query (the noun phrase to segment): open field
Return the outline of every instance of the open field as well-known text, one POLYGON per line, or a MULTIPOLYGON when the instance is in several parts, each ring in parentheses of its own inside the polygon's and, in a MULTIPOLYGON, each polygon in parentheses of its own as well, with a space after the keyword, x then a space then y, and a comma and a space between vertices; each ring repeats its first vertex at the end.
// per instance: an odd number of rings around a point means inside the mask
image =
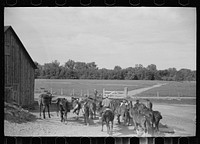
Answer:
MULTIPOLYGON (((125 86, 126 87, 127 87, 129 92, 136 90, 143 89, 141 88, 146 88, 159 84, 164 84, 159 87, 152 88, 142 92, 135 95, 137 97, 157 97, 158 94, 160 98, 161 97, 179 97, 177 96, 186 97, 190 97, 195 98, 196 96, 196 82, 183 82, 161 81, 155 81, 133 80, 62 80, 40 79, 36 79, 35 82, 35 90, 42 88, 48 89, 48 90, 52 89, 53 92, 57 92, 55 94, 59 95, 61 94, 61 90, 62 88, 63 95, 72 95, 73 92, 75 96, 76 95, 83 95, 88 93, 88 91, 90 95, 93 95, 94 89, 97 89, 99 93, 103 94, 103 87, 107 90, 119 91, 123 91, 125 86)), ((161 99, 152 99, 152 102, 156 103, 187 104, 191 104, 196 105, 196 99, 183 99, 179 100, 173 99, 169 100, 161 99)))

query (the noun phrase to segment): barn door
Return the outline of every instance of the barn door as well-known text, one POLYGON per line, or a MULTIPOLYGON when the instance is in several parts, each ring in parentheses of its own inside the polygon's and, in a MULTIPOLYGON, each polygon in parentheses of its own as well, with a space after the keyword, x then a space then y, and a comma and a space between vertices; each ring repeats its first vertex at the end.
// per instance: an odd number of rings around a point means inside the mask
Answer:
POLYGON ((18 99, 19 95, 19 85, 17 84, 13 84, 13 100, 19 104, 19 97, 18 99))
POLYGON ((11 86, 7 87, 5 87, 4 94, 4 101, 7 102, 12 102, 13 94, 13 90, 11 86))

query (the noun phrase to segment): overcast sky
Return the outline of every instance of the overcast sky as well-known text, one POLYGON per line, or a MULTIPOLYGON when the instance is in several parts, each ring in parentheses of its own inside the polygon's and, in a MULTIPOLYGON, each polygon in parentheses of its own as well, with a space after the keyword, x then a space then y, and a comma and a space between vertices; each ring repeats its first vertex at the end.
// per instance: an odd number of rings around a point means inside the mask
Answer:
POLYGON ((5 8, 4 13, 4 25, 11 25, 24 45, 33 60, 43 64, 58 60, 62 65, 70 59, 75 61, 84 62, 95 62, 98 68, 105 68, 112 69, 117 65, 123 68, 131 67, 135 67, 135 64, 141 64, 145 67, 151 64, 155 64, 158 70, 161 70, 174 67, 178 70, 182 68, 187 68, 192 70, 196 70, 196 8, 157 8, 138 7, 132 8, 112 7, 110 8, 106 7, 73 8, 39 8, 33 7, 35 8, 5 8))

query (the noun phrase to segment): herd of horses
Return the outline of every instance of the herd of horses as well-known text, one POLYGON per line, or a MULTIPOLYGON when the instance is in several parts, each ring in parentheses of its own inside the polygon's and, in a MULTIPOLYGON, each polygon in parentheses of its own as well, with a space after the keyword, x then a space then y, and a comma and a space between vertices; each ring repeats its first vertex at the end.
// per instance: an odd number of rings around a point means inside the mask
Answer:
MULTIPOLYGON (((132 101, 127 101, 122 103, 121 100, 115 99, 114 98, 111 102, 111 107, 106 109, 102 112, 102 106, 101 104, 102 100, 95 101, 94 99, 88 98, 87 98, 80 100, 77 99, 72 97, 72 100, 70 101, 65 98, 57 98, 56 100, 57 116, 61 115, 60 116, 60 121, 66 123, 67 121, 67 115, 72 109, 76 116, 77 120, 79 117, 80 111, 82 112, 84 119, 85 126, 90 124, 90 119, 94 119, 97 118, 97 113, 101 119, 102 127, 101 131, 103 131, 103 128, 106 123, 107 131, 108 135, 112 135, 114 118, 117 117, 118 125, 119 123, 120 125, 123 120, 123 125, 134 125, 134 129, 137 133, 141 131, 146 134, 146 133, 159 132, 159 122, 162 118, 162 116, 160 112, 159 111, 155 111, 152 109, 152 105, 149 107, 143 103, 138 103, 134 105, 133 106, 132 101)), ((40 118, 41 116, 41 108, 43 112, 43 117, 45 120, 45 110, 47 107, 48 114, 50 119, 50 113, 49 108, 52 102, 52 94, 48 93, 40 94, 38 102, 40 110, 40 118)))

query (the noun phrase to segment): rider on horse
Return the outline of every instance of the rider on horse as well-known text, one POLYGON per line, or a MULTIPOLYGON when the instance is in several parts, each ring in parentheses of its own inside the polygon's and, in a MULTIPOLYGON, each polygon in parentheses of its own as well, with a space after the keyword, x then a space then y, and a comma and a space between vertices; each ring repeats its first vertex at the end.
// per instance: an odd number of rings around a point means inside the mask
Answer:
POLYGON ((79 102, 79 99, 75 99, 74 104, 75 102, 75 106, 73 112, 74 113, 78 114, 81 106, 79 102))
POLYGON ((146 107, 150 109, 151 110, 152 110, 152 106, 153 106, 152 102, 148 99, 147 98, 147 103, 146 107))
POLYGON ((106 109, 110 109, 111 107, 111 101, 108 97, 107 95, 106 98, 104 100, 103 99, 101 104, 102 106, 102 110, 101 115, 103 115, 106 109))
POLYGON ((135 105, 134 103, 134 107, 138 108, 138 107, 140 104, 139 100, 137 98, 135 105))

